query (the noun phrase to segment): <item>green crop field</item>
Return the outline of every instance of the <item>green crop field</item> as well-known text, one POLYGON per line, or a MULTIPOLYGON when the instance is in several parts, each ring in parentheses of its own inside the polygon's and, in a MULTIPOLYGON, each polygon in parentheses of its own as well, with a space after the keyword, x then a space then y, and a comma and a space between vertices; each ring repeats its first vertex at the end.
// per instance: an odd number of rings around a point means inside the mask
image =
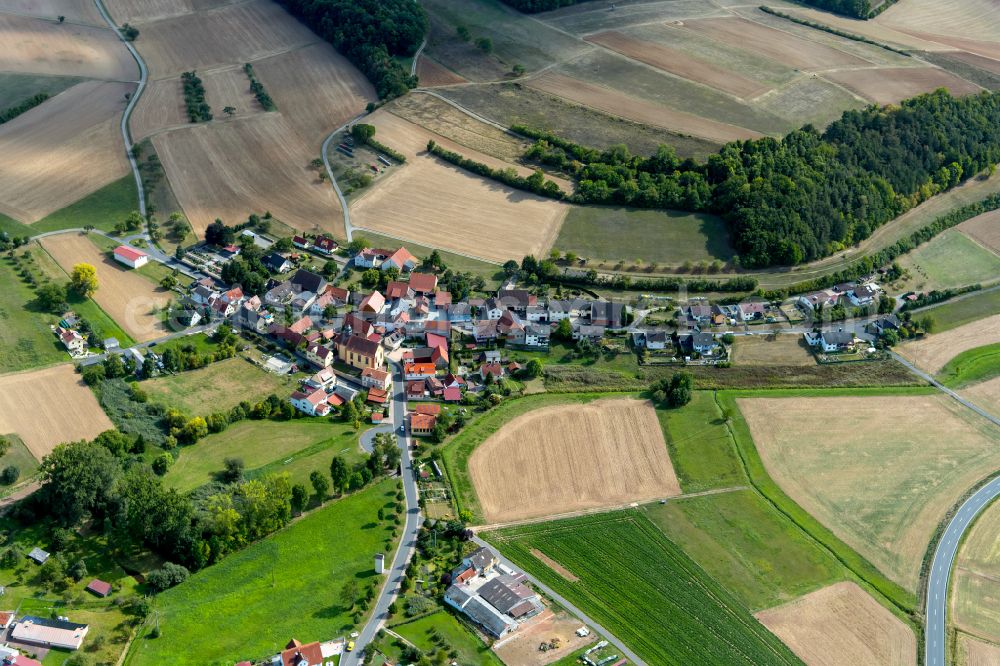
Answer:
POLYGON ((394 527, 376 520, 377 509, 395 501, 395 486, 387 481, 316 510, 279 532, 191 576, 188 580, 156 597, 155 612, 162 636, 153 639, 148 632, 152 624, 133 644, 125 664, 136 665, 233 663, 241 659, 263 660, 279 651, 293 637, 305 642, 330 639, 352 630, 351 611, 338 600, 339 592, 347 580, 356 580, 361 587, 376 582, 371 556, 377 552, 385 552, 394 527))
POLYGON ((351 425, 315 419, 289 421, 245 420, 232 425, 223 432, 210 435, 191 446, 180 448, 176 462, 170 468, 165 478, 165 483, 182 491, 189 491, 213 480, 213 475, 223 471, 225 458, 238 458, 244 461, 247 477, 274 472, 288 472, 294 483, 305 483, 308 487, 310 473, 317 469, 327 475, 333 455, 341 455, 350 462, 359 461, 363 455, 358 443, 359 435, 351 425))
POLYGON ((997 280, 1000 275, 1000 258, 993 252, 972 240, 959 231, 953 229, 943 233, 900 259, 898 263, 912 274, 907 283, 907 288, 922 291, 959 287, 997 280))
POLYGON ((73 204, 51 214, 29 226, 34 234, 70 228, 81 228, 91 225, 100 230, 110 231, 131 212, 138 209, 138 202, 134 177, 130 174, 102 188, 73 204))
POLYGON ((752 489, 668 501, 665 505, 648 505, 642 509, 668 538, 679 546, 717 581, 755 612, 787 602, 823 586, 849 578, 842 565, 752 489))
POLYGON ((946 364, 938 374, 937 379, 947 386, 957 388, 965 385, 990 379, 1000 374, 1000 342, 968 350, 958 355, 946 364))
POLYGON ((628 511, 512 528, 483 535, 499 550, 585 611, 652 664, 724 663, 729 664, 792 664, 801 663, 780 640, 759 624, 746 607, 687 556, 640 512, 628 511), (571 583, 531 554, 535 548, 571 571, 580 581, 571 583))
POLYGON ((1 111, 28 98, 40 93, 45 93, 54 96, 85 79, 71 76, 49 76, 33 74, 5 73, 0 73, 0 100, 4 100, 0 107, 1 111))
POLYGON ((0 283, 3 287, 0 291, 0 373, 21 370, 65 361, 69 358, 48 326, 59 318, 41 311, 34 305, 35 293, 17 274, 12 260, 5 256, 0 259, 0 283))
POLYGON ((728 230, 721 219, 712 215, 650 210, 603 207, 589 207, 572 206, 566 217, 554 245, 557 250, 575 252, 578 256, 591 259, 621 260, 628 263, 639 260, 647 264, 654 262, 678 267, 687 260, 693 262, 718 260, 727 261, 734 255, 728 241, 728 230))
MULTIPOLYGON (((243 401, 255 402, 273 393, 281 395, 297 389, 297 382, 292 378, 275 375, 255 366, 240 356, 213 363, 203 368, 155 378, 143 382, 142 386, 153 400, 178 409, 190 415, 206 415, 215 411, 226 411, 243 401)), ((204 335, 184 337, 153 349, 161 354, 166 349, 172 347, 180 348, 191 343, 201 353, 214 351, 214 345, 206 344, 208 340, 204 335), (204 341, 200 346, 197 341, 204 341)))
POLYGON ((4 232, 13 237, 31 236, 33 232, 30 226, 21 223, 7 216, 0 213, 0 232, 4 232))
POLYGON ((503 663, 490 648, 460 622, 450 611, 441 610, 413 621, 395 625, 389 628, 428 655, 436 651, 437 647, 431 639, 430 631, 434 631, 443 638, 449 650, 455 650, 459 654, 453 658, 460 664, 479 664, 485 666, 502 666, 503 663))
POLYGON ((977 293, 934 306, 920 312, 916 316, 920 317, 930 316, 934 319, 934 332, 943 332, 986 317, 992 315, 1000 313, 1000 290, 977 293))

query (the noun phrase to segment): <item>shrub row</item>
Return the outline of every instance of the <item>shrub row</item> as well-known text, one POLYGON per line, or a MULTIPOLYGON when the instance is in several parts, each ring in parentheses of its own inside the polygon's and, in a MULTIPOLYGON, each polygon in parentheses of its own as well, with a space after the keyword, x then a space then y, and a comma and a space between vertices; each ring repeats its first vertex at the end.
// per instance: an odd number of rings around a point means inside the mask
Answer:
POLYGON ((250 82, 250 88, 265 111, 276 111, 276 106, 272 99, 263 86, 257 78, 251 63, 245 63, 244 68, 250 82))
POLYGON ((183 86, 183 90, 188 116, 191 122, 206 122, 212 120, 212 116, 210 107, 205 100, 206 93, 202 80, 196 75, 195 71, 183 72, 181 76, 183 86))
MULTIPOLYGON (((893 47, 883 43, 858 34, 845 31, 820 23, 797 17, 763 5, 758 8, 764 12, 802 25, 826 32, 848 39, 869 44, 909 57, 911 56, 907 51, 893 47)), ((886 2, 883 6, 890 4, 890 2, 886 2)))
POLYGON ((38 93, 24 100, 19 103, 0 112, 0 124, 5 123, 33 108, 41 104, 49 98, 48 93, 38 93))
POLYGON ((467 158, 457 153, 445 149, 432 140, 427 143, 428 151, 444 160, 478 175, 496 180, 514 188, 531 192, 535 194, 561 200, 566 197, 566 193, 561 190, 555 182, 545 179, 542 170, 536 170, 531 176, 525 177, 519 175, 513 167, 502 169, 496 169, 484 164, 467 158))

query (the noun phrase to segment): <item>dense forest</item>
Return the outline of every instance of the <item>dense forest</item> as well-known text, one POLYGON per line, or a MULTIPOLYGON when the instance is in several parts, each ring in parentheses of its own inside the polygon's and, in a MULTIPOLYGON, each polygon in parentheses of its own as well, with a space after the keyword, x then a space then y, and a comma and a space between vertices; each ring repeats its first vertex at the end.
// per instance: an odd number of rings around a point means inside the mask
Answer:
POLYGON ((546 133, 519 126, 512 129, 536 140, 525 157, 575 176, 578 190, 570 199, 576 202, 715 212, 728 222, 732 242, 745 266, 793 265, 825 256, 865 239, 878 227, 935 194, 948 189, 1000 162, 999 93, 987 93, 956 99, 943 89, 905 101, 898 106, 848 111, 822 133, 809 125, 780 139, 770 138, 729 143, 705 163, 679 159, 671 148, 663 146, 651 157, 632 156, 623 145, 600 151, 572 144, 546 133))
POLYGON ((534 13, 552 10, 588 1, 589 0, 503 0, 504 3, 521 11, 528 13, 534 13))
POLYGON ((415 0, 277 0, 285 7, 324 39, 329 42, 363 72, 375 87, 380 98, 387 99, 401 95, 416 85, 416 80, 393 56, 412 57, 422 41, 428 26, 427 14, 415 0))

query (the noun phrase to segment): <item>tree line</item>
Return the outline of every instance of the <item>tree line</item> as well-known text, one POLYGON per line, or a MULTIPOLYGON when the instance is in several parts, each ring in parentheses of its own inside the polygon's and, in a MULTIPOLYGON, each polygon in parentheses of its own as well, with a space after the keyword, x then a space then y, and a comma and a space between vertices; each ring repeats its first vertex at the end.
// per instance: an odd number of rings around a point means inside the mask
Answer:
POLYGON ((0 124, 3 124, 41 104, 51 97, 46 93, 37 93, 15 105, 9 107, 0 112, 0 124))
POLYGON ((555 182, 544 178, 544 174, 540 169, 536 169, 531 176, 526 177, 519 175, 513 167, 502 169, 497 169, 483 163, 467 158, 460 154, 446 149, 430 140, 427 145, 428 152, 457 166, 482 176, 497 180, 511 187, 531 192, 538 195, 562 200, 567 196, 555 182))
POLYGON ((276 106, 272 99, 265 89, 263 85, 257 78, 252 63, 245 63, 244 70, 250 82, 250 88, 260 104, 265 111, 276 111, 276 106))
POLYGON ((187 114, 191 122, 206 122, 212 120, 211 110, 205 98, 206 94, 202 80, 196 75, 195 71, 182 72, 181 78, 187 114))
POLYGON ((805 4, 839 14, 860 19, 867 19, 876 16, 896 2, 896 0, 882 0, 874 10, 870 0, 800 0, 805 4))
POLYGON ((428 23, 427 15, 419 3, 408 0, 278 0, 282 5, 324 39, 330 43, 364 73, 374 86, 380 98, 390 99, 403 94, 417 85, 417 80, 393 57, 398 56, 408 57, 414 55, 427 31, 428 23))
POLYGON ((535 13, 548 11, 588 1, 589 0, 503 0, 504 3, 520 11, 527 13, 535 13))
POLYGON ((732 241, 745 267, 793 265, 822 258, 869 237, 875 229, 934 195, 947 190, 1000 162, 1000 125, 994 122, 1000 107, 1000 94, 987 92, 957 99, 942 89, 890 106, 848 111, 822 133, 809 124, 779 139, 771 138, 731 142, 703 163, 679 159, 671 147, 661 146, 652 157, 633 156, 624 145, 601 151, 570 143, 548 133, 517 125, 511 129, 536 140, 525 156, 569 173, 576 179, 577 191, 569 200, 579 203, 611 204, 653 208, 675 208, 719 214, 727 221, 732 241))

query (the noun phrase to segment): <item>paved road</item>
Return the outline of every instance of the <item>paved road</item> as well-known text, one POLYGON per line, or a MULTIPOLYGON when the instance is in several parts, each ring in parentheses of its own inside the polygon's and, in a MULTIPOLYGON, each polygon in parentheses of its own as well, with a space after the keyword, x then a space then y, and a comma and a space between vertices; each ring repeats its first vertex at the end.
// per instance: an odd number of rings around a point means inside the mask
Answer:
POLYGON ((328 147, 336 135, 347 127, 360 119, 366 114, 362 113, 348 121, 348 122, 332 131, 324 141, 321 148, 321 156, 328 176, 333 186, 338 197, 343 214, 345 233, 346 238, 348 242, 352 241, 353 228, 350 219, 349 206, 334 176, 328 157, 328 147))
POLYGON ((963 535, 983 508, 1000 495, 1000 477, 996 477, 972 495, 956 513, 942 535, 934 555, 928 580, 926 611, 925 662, 926 666, 946 666, 946 644, 947 604, 951 571, 963 535))
MULTIPOLYGON (((355 641, 355 650, 344 655, 341 661, 341 666, 360 666, 363 652, 387 619, 387 609, 396 597, 407 566, 415 550, 417 535, 422 522, 418 504, 417 487, 409 449, 409 437, 405 435, 398 435, 397 439, 402 452, 401 463, 401 477, 403 482, 406 508, 406 518, 401 540, 385 582, 376 601, 371 617, 355 641)), ((391 365, 394 377, 392 388, 392 423, 397 432, 405 422, 405 385, 400 364, 393 362, 391 365)))
MULTIPOLYGON (((607 630, 584 613, 577 607, 533 576, 525 572, 526 577, 538 588, 576 616, 585 624, 598 633, 602 635, 636 666, 646 666, 646 663, 623 643, 607 630)), ((521 571, 523 570, 500 553, 497 548, 478 537, 473 537, 473 541, 481 546, 485 546, 496 552, 501 562, 508 567, 521 571)))
POLYGON ((128 121, 133 110, 145 88, 148 77, 148 71, 144 61, 130 42, 126 40, 106 10, 101 0, 94 0, 96 7, 108 25, 118 36, 135 60, 139 68, 140 76, 135 93, 131 96, 122 116, 120 127, 128 159, 132 170, 136 185, 139 204, 139 212, 145 217, 147 212, 145 195, 140 172, 135 158, 132 153, 133 144, 128 126, 128 121))

